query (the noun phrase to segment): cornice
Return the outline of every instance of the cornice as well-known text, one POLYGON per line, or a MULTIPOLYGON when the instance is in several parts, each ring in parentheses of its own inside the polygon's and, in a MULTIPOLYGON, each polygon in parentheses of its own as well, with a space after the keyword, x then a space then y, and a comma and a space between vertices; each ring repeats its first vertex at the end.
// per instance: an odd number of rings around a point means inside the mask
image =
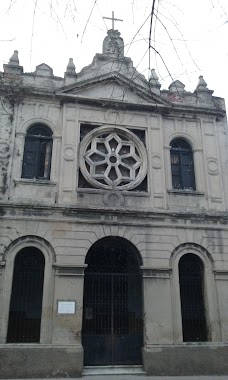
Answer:
MULTIPOLYGON (((134 83, 129 83, 134 92, 141 96, 145 103, 133 103, 104 98, 99 98, 85 97, 72 93, 74 94, 63 92, 66 90, 76 88, 80 89, 84 81, 80 83, 60 88, 58 89, 42 87, 23 86, 29 89, 29 94, 23 96, 25 101, 36 98, 41 98, 50 99, 53 101, 57 100, 61 106, 65 103, 73 103, 86 104, 107 109, 109 108, 121 110, 126 110, 154 112, 158 112, 165 117, 169 117, 176 116, 177 113, 183 117, 188 115, 186 114, 191 114, 195 116, 203 115, 223 118, 226 114, 226 110, 219 108, 213 108, 183 103, 179 104, 172 103, 163 97, 160 97, 155 94, 147 92, 146 89, 139 85, 134 83)), ((125 78, 123 84, 128 82, 128 78, 125 78)), ((120 81, 121 77, 119 75, 116 79, 120 81)), ((111 79, 115 79, 114 74, 111 79)), ((84 85, 86 85, 86 81, 84 85)))
POLYGON ((214 225, 218 229, 228 228, 228 212, 185 212, 164 210, 132 209, 125 208, 123 211, 123 207, 115 208, 100 206, 78 205, 64 205, 32 204, 24 203, 16 204, 12 202, 0 202, 0 218, 19 219, 24 218, 24 219, 36 217, 42 219, 44 218, 48 220, 53 218, 57 218, 61 215, 63 222, 65 219, 70 220, 82 220, 86 222, 117 224, 124 224, 129 222, 138 224, 150 221, 159 224, 159 225, 169 221, 176 224, 184 223, 188 221, 194 225, 198 224, 210 227, 214 225))
POLYGON ((108 108, 112 108, 120 110, 132 110, 152 112, 152 111, 159 112, 166 117, 171 117, 176 115, 177 113, 187 117, 187 113, 192 114, 196 117, 200 115, 204 115, 218 117, 225 117, 227 111, 219 109, 203 107, 188 105, 165 104, 153 103, 145 102, 140 104, 136 103, 132 103, 123 101, 119 102, 117 100, 102 98, 98 99, 94 98, 89 98, 81 97, 77 95, 65 94, 56 94, 56 98, 60 99, 62 104, 65 103, 72 102, 70 103, 88 104, 92 106, 97 106, 108 109, 108 108))

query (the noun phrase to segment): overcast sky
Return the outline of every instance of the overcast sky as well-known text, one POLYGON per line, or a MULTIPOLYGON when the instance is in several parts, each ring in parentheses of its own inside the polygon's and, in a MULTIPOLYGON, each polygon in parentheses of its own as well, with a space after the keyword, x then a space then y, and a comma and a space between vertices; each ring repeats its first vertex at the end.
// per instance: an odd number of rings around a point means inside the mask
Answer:
POLYGON ((135 67, 148 79, 149 68, 155 68, 159 77, 163 89, 168 88, 173 79, 179 79, 186 85, 185 90, 194 92, 199 75, 203 75, 209 89, 213 89, 215 96, 225 97, 228 106, 228 0, 160 0, 157 21, 154 17, 151 37, 153 46, 161 55, 164 61, 151 49, 151 56, 149 60, 149 48, 150 14, 153 0, 6 0, 1 0, 0 15, 0 65, 7 63, 14 50, 18 50, 20 63, 24 68, 24 72, 34 71, 36 66, 44 62, 53 68, 55 76, 64 76, 69 57, 73 57, 77 73, 85 66, 90 64, 95 53, 102 51, 102 43, 107 31, 111 26, 111 21, 103 20, 102 16, 110 17, 113 9, 117 18, 123 19, 123 22, 116 22, 115 27, 120 31, 125 43, 125 55, 132 58, 135 67))

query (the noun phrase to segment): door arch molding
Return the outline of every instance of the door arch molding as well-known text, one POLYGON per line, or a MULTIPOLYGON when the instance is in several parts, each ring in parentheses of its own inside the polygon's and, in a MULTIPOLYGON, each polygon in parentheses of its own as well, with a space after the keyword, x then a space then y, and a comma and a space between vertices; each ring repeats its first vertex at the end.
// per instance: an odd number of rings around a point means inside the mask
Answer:
POLYGON ((101 238, 92 244, 88 251, 86 256, 85 259, 85 264, 89 265, 88 264, 88 261, 90 256, 94 249, 100 245, 105 244, 105 243, 110 241, 119 243, 129 247, 134 255, 137 261, 139 269, 143 265, 143 261, 141 255, 139 251, 133 243, 125 238, 117 236, 113 236, 109 235, 111 236, 106 236, 101 238))
POLYGON ((221 335, 219 325, 217 321, 219 321, 216 293, 216 286, 213 271, 213 261, 211 255, 204 247, 194 243, 184 243, 175 248, 170 259, 170 266, 172 269, 171 285, 172 297, 172 307, 174 339, 175 343, 183 343, 182 320, 180 294, 179 264, 181 257, 190 253, 196 255, 202 262, 204 266, 204 297, 206 316, 208 331, 208 341, 220 341, 221 335))
POLYGON ((54 272, 53 265, 55 262, 55 253, 53 247, 45 239, 32 235, 20 237, 12 242, 5 251, 3 257, 3 262, 5 263, 2 275, 4 300, 1 301, 2 307, 1 311, 2 323, 0 326, 0 343, 6 343, 9 314, 12 287, 15 257, 23 248, 32 247, 39 249, 42 253, 45 260, 45 264, 43 288, 43 296, 41 320, 40 339, 40 343, 51 343, 52 325, 52 308, 49 306, 53 304, 54 284, 54 272))

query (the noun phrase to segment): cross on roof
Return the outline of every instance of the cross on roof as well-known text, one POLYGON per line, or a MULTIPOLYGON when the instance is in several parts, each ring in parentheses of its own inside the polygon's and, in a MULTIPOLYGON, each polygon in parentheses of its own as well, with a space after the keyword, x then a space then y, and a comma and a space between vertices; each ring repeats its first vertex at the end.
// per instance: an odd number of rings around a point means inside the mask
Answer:
POLYGON ((107 17, 103 17, 103 19, 113 20, 112 21, 112 28, 114 31, 114 21, 124 21, 121 19, 114 18, 114 11, 112 11, 112 18, 107 17))

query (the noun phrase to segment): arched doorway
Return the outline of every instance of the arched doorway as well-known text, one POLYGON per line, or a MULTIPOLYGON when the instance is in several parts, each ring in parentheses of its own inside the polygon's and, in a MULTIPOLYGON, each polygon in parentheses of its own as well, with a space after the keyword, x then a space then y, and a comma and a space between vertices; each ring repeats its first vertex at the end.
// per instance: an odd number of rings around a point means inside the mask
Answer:
POLYGON ((196 254, 189 253, 182 256, 179 262, 179 273, 180 287, 181 305, 182 321, 183 341, 188 342, 207 341, 207 328, 205 312, 204 291, 204 265, 201 259, 196 254))
POLYGON ((45 261, 44 257, 41 251, 34 247, 26 247, 20 251, 15 258, 13 280, 10 305, 7 340, 8 343, 38 343, 40 340, 40 331, 42 307, 44 271, 45 261))
POLYGON ((114 365, 141 364, 141 350, 143 343, 142 297, 142 279, 140 273, 140 258, 137 250, 131 243, 122 238, 114 237, 108 237, 100 240, 93 245, 89 251, 86 258, 86 263, 88 266, 85 272, 82 342, 84 347, 84 364, 93 366, 100 365, 114 365))

